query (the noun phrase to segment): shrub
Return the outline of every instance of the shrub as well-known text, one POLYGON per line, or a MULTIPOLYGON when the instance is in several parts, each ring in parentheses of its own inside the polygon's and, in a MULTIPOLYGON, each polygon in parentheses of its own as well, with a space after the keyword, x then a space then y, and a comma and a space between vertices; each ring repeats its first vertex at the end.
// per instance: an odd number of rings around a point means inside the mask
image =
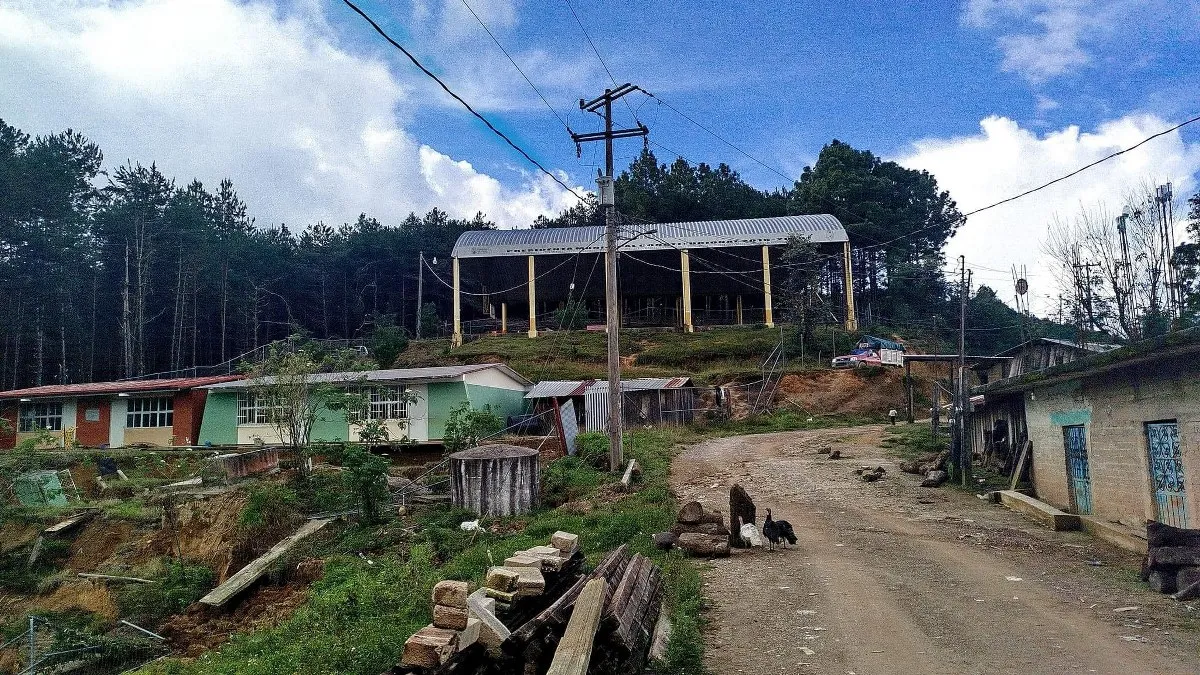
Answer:
POLYGON ((489 404, 480 409, 472 408, 469 402, 465 402, 451 411, 445 426, 443 441, 446 452, 451 453, 476 446, 483 439, 496 434, 504 429, 504 421, 489 404))
POLYGON ((214 584, 214 573, 206 566, 168 559, 163 577, 151 584, 126 585, 118 596, 118 606, 123 616, 132 617, 134 622, 144 626, 157 626, 169 616, 181 612, 211 589, 214 584))

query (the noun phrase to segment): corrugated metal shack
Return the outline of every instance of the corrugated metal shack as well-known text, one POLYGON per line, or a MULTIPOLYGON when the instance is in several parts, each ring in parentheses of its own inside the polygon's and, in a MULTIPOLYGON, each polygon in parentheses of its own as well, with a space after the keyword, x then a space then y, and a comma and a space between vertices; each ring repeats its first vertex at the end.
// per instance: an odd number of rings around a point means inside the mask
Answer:
MULTIPOLYGON (((686 377, 668 378, 637 378, 622 381, 624 425, 631 428, 642 427, 681 426, 694 422, 697 404, 696 390, 691 379, 686 377)), ((578 381, 547 381, 536 384, 525 396, 532 401, 534 413, 549 409, 556 400, 560 405, 567 400, 574 400, 576 410, 586 431, 602 432, 607 430, 609 410, 608 382, 600 380, 582 380, 578 381)))

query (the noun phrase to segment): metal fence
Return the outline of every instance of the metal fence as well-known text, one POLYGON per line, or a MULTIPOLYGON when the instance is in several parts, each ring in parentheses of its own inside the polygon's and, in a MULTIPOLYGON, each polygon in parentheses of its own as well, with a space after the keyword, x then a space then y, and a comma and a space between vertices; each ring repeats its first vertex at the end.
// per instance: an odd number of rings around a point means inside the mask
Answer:
POLYGON ((162 637, 124 620, 117 627, 105 634, 97 634, 66 622, 52 621, 43 617, 28 616, 28 623, 21 632, 11 636, 0 647, 0 669, 18 675, 31 675, 45 673, 69 673, 81 675, 113 675, 138 668, 167 654, 168 650, 162 637))

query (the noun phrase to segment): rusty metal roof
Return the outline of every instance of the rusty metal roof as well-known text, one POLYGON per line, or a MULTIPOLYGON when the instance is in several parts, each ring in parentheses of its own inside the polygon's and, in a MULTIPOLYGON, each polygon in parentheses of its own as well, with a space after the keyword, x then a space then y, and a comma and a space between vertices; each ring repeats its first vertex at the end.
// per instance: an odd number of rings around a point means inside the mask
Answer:
MULTIPOLYGON (((832 215, 823 214, 728 220, 623 225, 620 232, 622 251, 637 251, 720 248, 785 244, 793 236, 807 237, 815 243, 838 243, 848 241, 848 235, 839 220, 832 215)), ((467 231, 459 236, 451 255, 458 258, 479 258, 532 255, 559 255, 586 252, 598 253, 604 251, 604 228, 597 226, 582 227, 467 231)))
MULTIPOLYGON (((692 380, 687 377, 676 377, 672 378, 635 378, 621 381, 621 391, 640 391, 682 388, 692 386, 692 380)), ((608 384, 607 380, 598 380, 587 387, 587 391, 607 391, 608 384)))
POLYGON ((85 383, 61 385, 50 385, 0 392, 0 399, 57 397, 57 398, 157 391, 173 391, 206 386, 239 380, 244 376, 238 375, 187 378, 177 378, 112 382, 85 383))

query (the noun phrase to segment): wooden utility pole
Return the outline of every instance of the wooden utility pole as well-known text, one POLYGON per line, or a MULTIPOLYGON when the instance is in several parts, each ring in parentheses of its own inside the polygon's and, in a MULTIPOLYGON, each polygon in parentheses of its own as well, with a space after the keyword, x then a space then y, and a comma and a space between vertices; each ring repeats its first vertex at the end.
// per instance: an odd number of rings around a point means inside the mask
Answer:
POLYGON ((600 195, 600 203, 605 212, 606 234, 606 302, 607 358, 609 386, 609 419, 608 430, 610 441, 609 467, 611 471, 618 471, 623 462, 622 435, 622 394, 621 389, 618 334, 619 330, 617 255, 617 223, 615 209, 613 139, 648 135, 648 129, 639 123, 638 128, 614 130, 612 122, 612 102, 640 88, 627 82, 615 89, 606 89, 604 94, 590 101, 580 100, 580 109, 598 114, 601 109, 606 129, 602 132, 583 134, 570 133, 578 148, 581 143, 603 140, 605 144, 605 174, 597 179, 600 195))
POLYGON ((423 274, 424 262, 423 251, 420 251, 418 265, 418 282, 416 298, 416 305, 415 328, 414 333, 415 339, 421 339, 421 314, 423 298, 423 274))
POLYGON ((955 442, 957 448, 956 467, 959 473, 962 486, 966 487, 970 480, 970 452, 967 446, 967 433, 966 428, 969 399, 965 375, 965 316, 969 291, 969 272, 965 266, 965 257, 960 255, 960 326, 958 352, 959 360, 956 379, 955 402, 956 437, 955 442))

